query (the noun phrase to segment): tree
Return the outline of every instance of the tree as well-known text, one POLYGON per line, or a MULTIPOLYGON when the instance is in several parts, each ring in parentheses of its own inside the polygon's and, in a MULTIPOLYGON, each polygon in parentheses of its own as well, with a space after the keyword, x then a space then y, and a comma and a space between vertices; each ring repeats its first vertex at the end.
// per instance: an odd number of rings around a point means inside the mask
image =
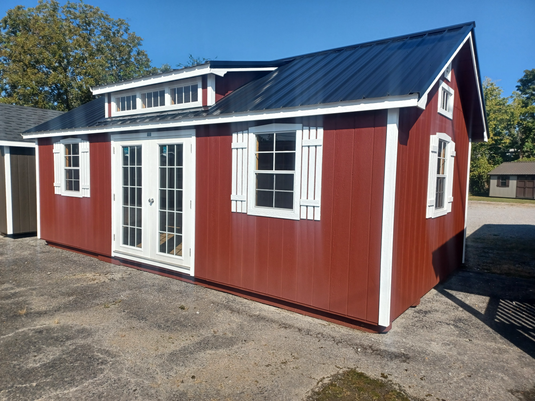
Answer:
POLYGON ((518 121, 519 111, 519 103, 515 98, 502 96, 503 90, 487 77, 483 83, 483 89, 486 107, 489 135, 488 142, 475 143, 472 148, 471 164, 470 169, 470 191, 475 194, 485 194, 488 190, 488 173, 497 166, 506 161, 511 161, 517 158, 518 138, 516 127, 518 121))
POLYGON ((525 70, 524 75, 518 82, 517 88, 518 92, 518 100, 520 104, 520 110, 518 124, 517 124, 519 135, 519 147, 522 158, 531 158, 535 157, 535 69, 525 70))
POLYGON ((76 3, 68 2, 62 7, 57 0, 41 0, 35 8, 16 7, 8 11, 0 23, 0 101, 4 103, 34 106, 47 109, 70 110, 91 100, 91 87, 143 76, 156 71, 150 67, 150 61, 145 51, 140 49, 142 39, 131 32, 128 24, 123 19, 114 19, 98 8, 80 2, 76 3))

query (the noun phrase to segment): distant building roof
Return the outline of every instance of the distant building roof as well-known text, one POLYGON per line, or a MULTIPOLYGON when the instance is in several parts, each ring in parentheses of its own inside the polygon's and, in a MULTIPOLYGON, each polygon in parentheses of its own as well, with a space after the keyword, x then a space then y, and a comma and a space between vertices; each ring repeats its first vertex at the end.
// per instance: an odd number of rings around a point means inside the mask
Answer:
POLYGON ((535 175, 535 162, 522 162, 516 161, 518 162, 506 162, 497 167, 490 172, 489 175, 535 175))
POLYGON ((0 103, 0 142, 4 141, 11 142, 28 142, 28 140, 24 140, 20 134, 22 132, 30 128, 49 120, 64 114, 64 112, 37 108, 33 107, 4 104, 0 103))

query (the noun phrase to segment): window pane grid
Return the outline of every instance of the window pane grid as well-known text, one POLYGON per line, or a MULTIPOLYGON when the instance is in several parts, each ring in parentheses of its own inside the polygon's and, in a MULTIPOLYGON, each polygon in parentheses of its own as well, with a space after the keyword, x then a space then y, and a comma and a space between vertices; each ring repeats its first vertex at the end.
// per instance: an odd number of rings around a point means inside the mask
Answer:
POLYGON ((122 164, 123 178, 122 182, 123 198, 122 204, 123 208, 122 226, 123 230, 122 244, 138 248, 142 248, 142 174, 141 160, 142 154, 141 146, 126 146, 122 148, 123 150, 123 159, 122 164))
POLYGON ((165 106, 165 93, 164 89, 159 91, 150 92, 146 93, 142 93, 141 96, 142 108, 146 108, 161 107, 165 106))
POLYGON ((438 147, 437 164, 436 192, 435 197, 435 208, 437 209, 444 208, 444 195, 445 191, 446 171, 446 157, 447 141, 440 139, 438 147))
POLYGON ((79 159, 79 144, 75 143, 76 144, 66 144, 64 149, 65 153, 65 190, 70 191, 80 191, 80 182, 79 159))
POLYGON ((175 145, 160 145, 159 184, 159 208, 158 213, 159 217, 159 252, 176 256, 182 256, 183 203, 183 144, 175 145))
POLYGON ((256 135, 257 140, 256 147, 256 167, 255 171, 256 179, 256 206, 264 207, 288 209, 293 209, 296 147, 296 136, 295 132, 278 133, 260 134, 256 135))
POLYGON ((177 104, 181 104, 193 102, 198 102, 198 85, 196 84, 194 85, 190 85, 176 88, 172 88, 170 92, 171 94, 171 104, 173 105, 177 104))
POLYGON ((130 95, 128 96, 117 97, 115 100, 116 104, 116 111, 120 111, 135 110, 136 108, 136 95, 130 95))

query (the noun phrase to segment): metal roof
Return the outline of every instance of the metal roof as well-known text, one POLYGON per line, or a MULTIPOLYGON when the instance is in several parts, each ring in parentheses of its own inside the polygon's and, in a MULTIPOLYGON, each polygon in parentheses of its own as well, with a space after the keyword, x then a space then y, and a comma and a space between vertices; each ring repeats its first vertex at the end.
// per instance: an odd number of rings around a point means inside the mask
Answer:
POLYGON ((497 167, 490 172, 489 175, 535 175, 535 162, 525 162, 518 161, 514 162, 506 162, 497 167))
POLYGON ((104 96, 71 111, 47 124, 42 124, 25 132, 25 134, 46 131, 55 132, 79 128, 96 129, 100 126, 125 127, 153 123, 185 121, 194 125, 199 121, 207 121, 212 117, 232 116, 238 113, 256 113, 325 105, 342 105, 346 102, 358 102, 364 99, 393 99, 397 97, 410 96, 418 98, 427 92, 475 26, 473 22, 464 24, 309 54, 267 62, 253 62, 209 61, 209 66, 215 68, 230 68, 274 66, 278 68, 232 92, 207 110, 195 109, 177 111, 146 113, 137 116, 104 118, 104 96))
POLYGON ((28 140, 24 140, 20 134, 22 132, 32 127, 63 114, 65 112, 37 108, 33 107, 4 104, 0 104, 0 141, 28 142, 28 140))
POLYGON ((248 84, 224 98, 210 109, 210 114, 233 113, 276 109, 344 102, 365 99, 416 94, 423 95, 474 26, 474 22, 435 30, 300 56, 285 60, 286 64, 262 78, 248 84))
POLYGON ((60 116, 28 129, 24 132, 25 134, 35 132, 71 129, 93 126, 105 117, 105 97, 101 97, 94 100, 63 114, 60 116))

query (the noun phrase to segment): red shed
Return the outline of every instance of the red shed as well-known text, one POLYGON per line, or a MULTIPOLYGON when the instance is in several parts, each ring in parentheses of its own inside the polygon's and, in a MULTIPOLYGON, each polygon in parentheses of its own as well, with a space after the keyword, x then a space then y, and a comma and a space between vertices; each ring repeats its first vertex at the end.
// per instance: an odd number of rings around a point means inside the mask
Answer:
POLYGON ((209 61, 205 64, 92 89, 97 99, 26 133, 25 138, 38 139, 41 219, 39 236, 50 244, 94 255, 103 259, 172 276, 328 320, 375 331, 386 331, 397 317, 461 264, 464 254, 470 143, 486 139, 486 120, 474 36, 474 22, 440 29, 268 62, 209 61))

